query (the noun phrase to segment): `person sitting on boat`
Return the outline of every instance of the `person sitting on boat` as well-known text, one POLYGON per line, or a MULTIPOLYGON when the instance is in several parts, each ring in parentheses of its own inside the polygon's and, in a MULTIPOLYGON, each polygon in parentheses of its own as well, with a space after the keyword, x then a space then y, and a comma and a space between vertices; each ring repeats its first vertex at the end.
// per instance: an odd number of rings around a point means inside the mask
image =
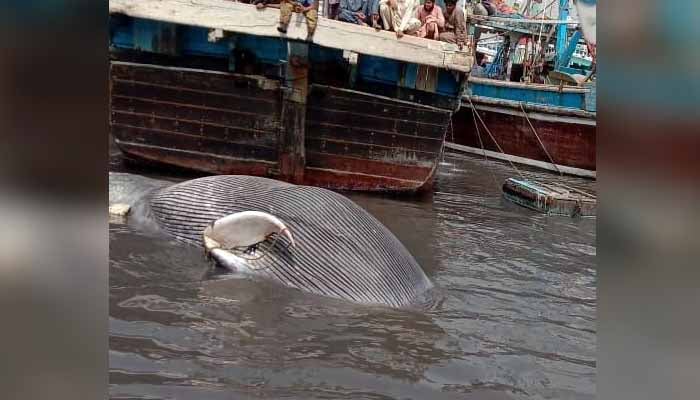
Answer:
POLYGON ((307 23, 308 34, 307 39, 311 39, 316 28, 318 16, 318 2, 315 0, 282 0, 280 7, 280 23, 277 30, 282 33, 286 33, 293 12, 294 13, 303 13, 307 23))
POLYGON ((415 36, 437 40, 439 37, 439 30, 444 28, 445 22, 444 16, 440 7, 435 7, 435 0, 425 0, 423 6, 418 8, 416 16, 421 22, 421 27, 416 31, 415 36))
POLYGON ((379 11, 379 4, 378 0, 340 0, 340 10, 337 19, 341 21, 367 26, 371 23, 374 28, 378 27, 379 11))
POLYGON ((463 11, 456 6, 457 0, 445 0, 445 22, 444 29, 440 31, 439 39, 445 42, 457 44, 458 48, 462 50, 467 40, 466 20, 463 11))
POLYGON ((385 29, 394 31, 399 39, 406 33, 411 34, 416 32, 421 26, 421 21, 415 17, 417 10, 420 5, 418 0, 379 0, 379 10, 383 23, 385 29))

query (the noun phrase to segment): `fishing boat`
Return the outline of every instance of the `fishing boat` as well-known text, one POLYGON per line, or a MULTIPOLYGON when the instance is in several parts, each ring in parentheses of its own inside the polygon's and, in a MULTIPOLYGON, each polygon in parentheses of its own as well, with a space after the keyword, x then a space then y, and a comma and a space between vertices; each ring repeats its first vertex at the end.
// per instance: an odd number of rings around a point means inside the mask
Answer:
POLYGON ((241 174, 270 177, 295 183, 340 189, 376 191, 417 191, 430 189, 444 148, 446 134, 453 113, 458 109, 473 59, 472 52, 458 50, 456 45, 408 36, 398 39, 394 33, 319 17, 315 34, 309 39, 304 15, 294 14, 286 34, 278 32, 279 10, 271 7, 260 10, 253 5, 221 0, 110 0, 110 128, 116 143, 127 159, 216 174, 241 174))
POLYGON ((574 175, 594 178, 596 174, 596 83, 591 64, 584 61, 588 55, 578 20, 569 18, 568 11, 570 6, 568 0, 559 0, 559 11, 555 19, 531 18, 521 16, 517 18, 470 16, 471 24, 489 34, 482 34, 493 50, 494 35, 501 37, 495 59, 483 69, 481 76, 470 76, 462 101, 462 108, 454 115, 452 131, 448 137, 447 148, 452 151, 472 153, 574 175), (535 83, 532 78, 533 70, 538 63, 549 70, 545 80, 535 83))

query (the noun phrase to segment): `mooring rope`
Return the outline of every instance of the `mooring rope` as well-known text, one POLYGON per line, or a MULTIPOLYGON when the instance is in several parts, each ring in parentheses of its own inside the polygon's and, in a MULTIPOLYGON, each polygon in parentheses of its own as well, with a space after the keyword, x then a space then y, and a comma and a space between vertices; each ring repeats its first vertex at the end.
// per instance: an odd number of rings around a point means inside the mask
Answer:
POLYGON ((519 104, 525 118, 542 148, 557 172, 562 176, 564 175, 559 168, 554 162, 553 159, 547 150, 540 138, 536 130, 530 120, 525 110, 522 101, 519 104))
MULTIPOLYGON (((493 141, 498 149, 502 154, 506 154, 488 128, 478 112, 477 113, 471 98, 471 96, 467 96, 469 100, 471 106, 475 113, 485 130, 493 141)), ((506 159, 513 169, 519 174, 522 179, 527 180, 523 174, 514 164, 510 159, 506 159)))
POLYGON ((495 174, 491 168, 490 162, 487 155, 480 133, 476 117, 476 111, 472 104, 472 111, 474 122, 474 124, 479 142, 488 168, 494 182, 497 187, 499 185, 497 180, 495 174))

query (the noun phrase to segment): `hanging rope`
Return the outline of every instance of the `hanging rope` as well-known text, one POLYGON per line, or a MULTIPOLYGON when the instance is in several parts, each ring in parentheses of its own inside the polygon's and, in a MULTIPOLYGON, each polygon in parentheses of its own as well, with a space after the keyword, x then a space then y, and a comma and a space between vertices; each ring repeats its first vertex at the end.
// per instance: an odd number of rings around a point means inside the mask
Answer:
MULTIPOLYGON (((485 130, 493 141, 498 149, 500 153, 506 154, 500 146, 488 128, 478 112, 475 111, 475 114, 478 118, 485 130)), ((519 174, 522 179, 526 179, 522 173, 514 164, 510 159, 506 159, 513 169, 519 174)), ((469 102, 473 110, 476 110, 471 98, 471 96, 468 96, 469 102)))
POLYGON ((495 174, 491 168, 490 162, 486 153, 485 147, 482 140, 476 117, 476 111, 472 103, 472 112, 474 121, 474 125, 476 130, 477 135, 486 163, 495 185, 498 186, 498 181, 496 178, 495 174))
POLYGON ((530 120, 525 110, 522 101, 519 104, 525 118, 538 141, 551 163, 554 167, 557 172, 562 176, 564 175, 559 168, 554 162, 553 159, 547 150, 540 138, 536 130, 530 120))

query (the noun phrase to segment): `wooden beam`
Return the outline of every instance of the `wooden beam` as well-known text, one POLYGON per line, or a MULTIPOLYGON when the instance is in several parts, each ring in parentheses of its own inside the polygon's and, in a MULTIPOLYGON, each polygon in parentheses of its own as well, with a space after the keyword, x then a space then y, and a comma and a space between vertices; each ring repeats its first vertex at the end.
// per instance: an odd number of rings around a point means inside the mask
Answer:
MULTIPOLYGON (((306 21, 302 15, 294 13, 287 34, 280 34, 277 30, 279 19, 279 10, 274 8, 256 9, 253 5, 223 0, 163 0, 155 1, 133 0, 109 0, 109 10, 111 14, 123 14, 132 17, 163 21, 185 25, 195 26, 257 36, 280 37, 295 40, 305 40, 307 35, 306 21)), ((459 51, 454 44, 406 35, 398 40, 393 32, 385 31, 376 31, 372 28, 319 17, 316 31, 312 42, 321 46, 413 63, 438 67, 468 73, 473 63, 473 57, 468 51, 459 51)))
POLYGON ((556 167, 550 163, 502 153, 457 144, 445 141, 445 149, 468 153, 481 156, 485 155, 490 158, 506 161, 511 161, 515 163, 531 166, 551 171, 556 171, 557 167, 562 172, 569 175, 596 179, 596 171, 588 170, 572 167, 556 164, 556 167))

